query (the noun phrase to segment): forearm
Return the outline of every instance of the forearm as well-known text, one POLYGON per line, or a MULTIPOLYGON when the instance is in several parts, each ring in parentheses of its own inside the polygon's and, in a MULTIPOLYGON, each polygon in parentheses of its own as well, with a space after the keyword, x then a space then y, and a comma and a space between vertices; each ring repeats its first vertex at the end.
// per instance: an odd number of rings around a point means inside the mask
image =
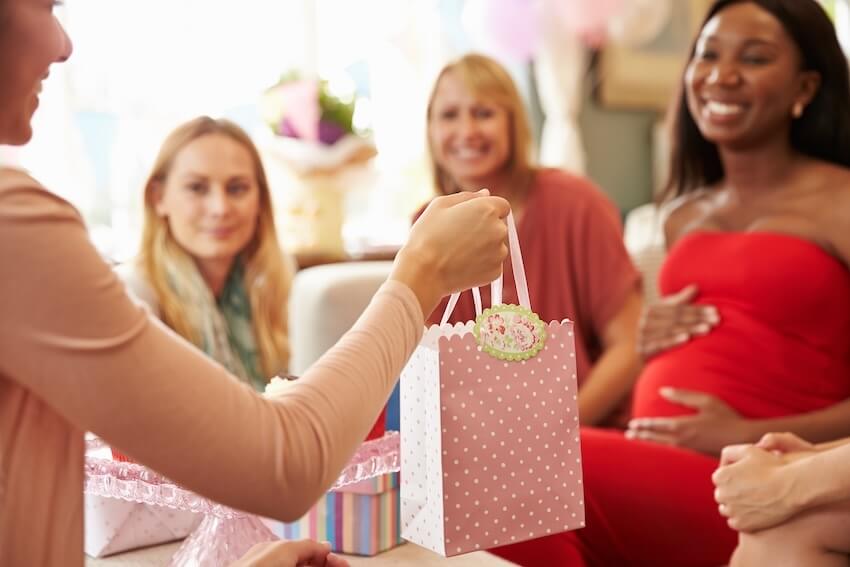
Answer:
POLYGON ((596 425, 603 421, 629 395, 634 385, 640 366, 634 342, 625 340, 609 347, 595 365, 579 392, 579 411, 581 425, 596 425))
POLYGON ((406 361, 417 344, 423 328, 422 314, 408 289, 392 282, 383 286, 354 327, 331 349, 286 390, 280 400, 285 409, 281 445, 284 449, 286 484, 294 492, 289 506, 305 510, 330 486, 366 436, 380 410, 384 405, 406 361))
POLYGON ((798 505, 801 510, 814 508, 840 502, 850 501, 850 444, 846 441, 842 444, 816 454, 809 458, 799 460, 787 465, 791 472, 795 475, 800 494, 798 505))
POLYGON ((751 441, 756 441, 765 434, 773 432, 791 432, 814 443, 831 442, 836 439, 850 436, 850 398, 827 408, 807 413, 768 419, 750 420, 751 434, 750 432, 751 441))
MULTIPOLYGON (((139 353, 157 352, 156 361, 122 373, 121 386, 106 387, 101 380, 90 378, 92 390, 122 409, 122 423, 105 412, 87 412, 88 428, 183 485, 232 506, 289 521, 298 518, 325 492, 366 436, 423 330, 422 315, 409 291, 392 284, 381 289, 355 326, 272 404, 232 379, 225 379, 206 359, 189 356, 174 344, 154 336, 134 350, 139 353)), ((127 356, 109 361, 117 368, 124 366, 127 356)))
POLYGON ((413 293, 426 317, 433 311, 442 297, 434 280, 434 275, 439 258, 435 257, 432 252, 426 248, 413 249, 405 247, 397 254, 389 280, 398 282, 408 287, 413 293))
POLYGON ((641 366, 637 348, 637 332, 642 303, 641 295, 636 288, 628 293, 616 314, 605 323, 600 333, 605 350, 584 382, 579 392, 579 410, 581 425, 595 425, 604 420, 630 394, 641 366))
POLYGON ((816 447, 818 451, 826 451, 846 445, 850 444, 850 437, 840 439, 836 440, 817 444, 816 447))

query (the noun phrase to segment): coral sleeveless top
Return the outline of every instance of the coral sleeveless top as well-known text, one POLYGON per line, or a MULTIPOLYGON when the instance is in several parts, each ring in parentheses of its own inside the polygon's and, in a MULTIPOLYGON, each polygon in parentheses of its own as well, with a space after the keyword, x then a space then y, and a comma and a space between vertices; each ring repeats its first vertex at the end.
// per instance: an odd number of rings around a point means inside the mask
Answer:
POLYGON ((673 247, 661 271, 659 285, 664 295, 675 292, 694 282, 701 291, 696 303, 716 305, 722 321, 709 334, 662 353, 649 361, 635 388, 634 416, 681 415, 692 411, 664 400, 657 392, 664 386, 700 391, 719 397, 748 418, 764 418, 815 411, 850 397, 850 270, 815 243, 787 234, 762 232, 690 232, 673 247))

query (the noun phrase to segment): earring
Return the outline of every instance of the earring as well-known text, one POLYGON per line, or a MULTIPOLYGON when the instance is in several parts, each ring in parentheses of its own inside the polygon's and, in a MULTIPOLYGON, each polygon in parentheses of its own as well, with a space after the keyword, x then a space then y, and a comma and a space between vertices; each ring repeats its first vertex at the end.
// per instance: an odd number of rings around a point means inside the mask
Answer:
POLYGON ((792 114, 793 118, 798 119, 802 116, 805 107, 802 102, 796 102, 792 108, 792 114))

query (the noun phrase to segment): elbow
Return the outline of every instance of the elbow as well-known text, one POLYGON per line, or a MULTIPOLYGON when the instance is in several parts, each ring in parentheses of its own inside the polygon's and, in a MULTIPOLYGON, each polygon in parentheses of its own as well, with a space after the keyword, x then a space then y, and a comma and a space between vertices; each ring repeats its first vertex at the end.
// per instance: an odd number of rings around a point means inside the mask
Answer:
POLYGON ((327 492, 330 482, 324 483, 315 478, 311 479, 302 476, 296 479, 289 478, 287 482, 278 483, 275 494, 280 496, 267 500, 267 507, 270 503, 274 509, 268 510, 269 517, 288 523, 300 520, 327 492))
POLYGON ((319 499, 318 496, 309 498, 299 497, 292 497, 291 494, 289 498, 285 496, 279 499, 273 509, 268 511, 268 517, 287 523, 296 522, 306 515, 319 499))
POLYGON ((298 521, 308 513, 311 507, 312 506, 302 506, 297 508, 285 509, 282 514, 278 515, 277 519, 285 523, 293 523, 298 521))
POLYGON ((285 433, 283 438, 277 442, 280 450, 275 459, 276 465, 272 468, 267 469, 267 486, 273 486, 274 498, 267 499, 266 506, 274 509, 268 511, 269 517, 285 522, 291 522, 299 520, 318 502, 331 486, 342 466, 330 460, 329 455, 334 452, 327 448, 327 440, 332 436, 327 432, 319 429, 322 421, 307 404, 293 395, 289 402, 290 415, 295 423, 303 424, 300 429, 290 428, 282 419, 281 428, 285 433))

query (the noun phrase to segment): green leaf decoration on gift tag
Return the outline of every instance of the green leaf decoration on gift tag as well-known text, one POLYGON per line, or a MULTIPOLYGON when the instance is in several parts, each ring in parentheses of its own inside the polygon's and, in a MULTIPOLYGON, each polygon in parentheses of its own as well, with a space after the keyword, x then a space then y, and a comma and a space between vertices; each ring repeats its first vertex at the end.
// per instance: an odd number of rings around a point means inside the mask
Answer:
POLYGON ((526 308, 515 305, 497 305, 487 309, 477 317, 473 332, 477 342, 483 351, 498 359, 508 361, 518 361, 530 359, 536 356, 544 346, 547 336, 545 325, 537 314, 526 308))

